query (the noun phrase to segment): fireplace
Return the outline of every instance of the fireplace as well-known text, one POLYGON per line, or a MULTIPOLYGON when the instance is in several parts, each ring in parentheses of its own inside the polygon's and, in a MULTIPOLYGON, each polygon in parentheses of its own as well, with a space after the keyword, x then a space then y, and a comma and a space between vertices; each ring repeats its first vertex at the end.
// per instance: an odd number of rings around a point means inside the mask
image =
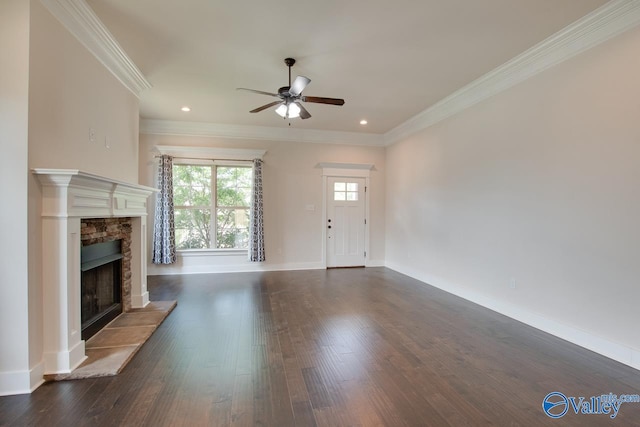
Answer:
POLYGON ((87 340, 105 326, 122 312, 121 296, 122 282, 122 259, 121 240, 115 240, 81 247, 81 339, 87 340))
MULTIPOLYGON (((32 169, 42 187, 42 222, 43 262, 42 266, 43 288, 43 358, 45 375, 69 373, 86 359, 84 343, 82 305, 97 296, 84 298, 81 290, 82 274, 81 257, 82 247, 104 242, 120 240, 121 270, 119 274, 113 271, 105 274, 122 277, 120 303, 123 311, 146 306, 149 300, 146 284, 146 265, 147 259, 146 236, 147 197, 158 190, 152 188, 120 181, 77 170, 57 169, 32 169)), ((108 305, 100 300, 99 305, 108 305)))

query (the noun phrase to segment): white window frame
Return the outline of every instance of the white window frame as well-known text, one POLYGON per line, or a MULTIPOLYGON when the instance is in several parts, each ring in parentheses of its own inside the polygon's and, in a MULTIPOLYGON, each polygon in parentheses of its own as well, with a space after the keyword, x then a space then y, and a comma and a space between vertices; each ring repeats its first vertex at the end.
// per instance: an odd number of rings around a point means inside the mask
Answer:
MULTIPOLYGON (((217 218, 217 166, 230 167, 236 167, 253 168, 252 162, 243 160, 216 160, 194 159, 180 158, 173 161, 173 166, 180 165, 207 166, 212 168, 210 187, 211 185, 211 195, 212 199, 209 208, 211 211, 210 230, 210 245, 215 245, 213 247, 198 249, 176 249, 181 256, 200 255, 207 253, 222 254, 248 254, 248 248, 217 248, 217 218)), ((240 208, 250 208, 250 206, 226 206, 222 207, 231 209, 240 208)))
MULTIPOLYGON (((161 155, 168 155, 174 157, 174 163, 185 161, 195 164, 212 164, 215 158, 219 162, 225 161, 246 162, 250 163, 255 159, 263 159, 268 150, 260 149, 228 148, 208 147, 186 146, 156 145, 152 150, 161 155), (204 162, 202 163, 192 163, 194 162, 204 162)), ((248 249, 221 249, 211 248, 209 249, 199 249, 177 250, 178 256, 183 257, 219 256, 242 255, 248 255, 248 249)))

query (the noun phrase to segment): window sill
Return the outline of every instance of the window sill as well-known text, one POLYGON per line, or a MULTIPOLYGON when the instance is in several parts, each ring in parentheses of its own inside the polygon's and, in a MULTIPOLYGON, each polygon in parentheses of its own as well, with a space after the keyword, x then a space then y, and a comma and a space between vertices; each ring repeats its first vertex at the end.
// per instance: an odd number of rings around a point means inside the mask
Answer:
POLYGON ((248 256, 248 249, 189 249, 187 250, 177 250, 177 254, 181 257, 209 256, 242 256, 240 255, 248 256))

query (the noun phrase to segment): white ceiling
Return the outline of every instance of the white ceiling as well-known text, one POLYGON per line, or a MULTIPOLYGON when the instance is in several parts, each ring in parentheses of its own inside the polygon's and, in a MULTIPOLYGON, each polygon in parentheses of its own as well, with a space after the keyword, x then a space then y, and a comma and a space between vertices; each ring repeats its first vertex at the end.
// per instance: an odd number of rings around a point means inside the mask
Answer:
POLYGON ((229 0, 88 0, 89 4, 154 87, 141 94, 140 115, 146 119, 174 120, 236 125, 287 127, 288 123, 270 110, 250 115, 249 110, 270 102, 275 98, 234 90, 243 87, 272 92, 287 84, 288 77, 284 57, 297 59, 291 76, 304 75, 312 79, 304 95, 345 98, 343 107, 315 104, 305 104, 313 117, 307 120, 293 119, 290 126, 297 128, 384 134, 448 95, 604 4, 606 0, 329 0, 271 0, 267 1, 229 0), (184 104, 193 108, 189 114, 179 111, 184 104), (366 127, 358 124, 363 117, 370 122, 366 127))

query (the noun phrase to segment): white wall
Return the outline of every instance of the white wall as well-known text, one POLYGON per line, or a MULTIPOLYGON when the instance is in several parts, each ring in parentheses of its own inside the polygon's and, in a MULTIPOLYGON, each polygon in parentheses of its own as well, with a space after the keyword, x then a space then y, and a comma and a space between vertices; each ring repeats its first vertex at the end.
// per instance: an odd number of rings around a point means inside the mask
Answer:
POLYGON ((42 255, 40 205, 42 196, 38 182, 30 173, 30 168, 62 168, 77 169, 135 183, 138 176, 138 100, 83 47, 38 1, 8 0, 0 3, 0 48, 2 63, 0 70, 0 133, 3 151, 0 170, 2 182, 11 184, 2 186, 2 200, 11 202, 11 210, 5 209, 1 212, 2 242, 0 246, 0 305, 0 394, 27 392, 42 381, 42 255), (95 129, 96 142, 89 143, 89 128, 95 129), (105 136, 110 147, 105 147, 105 136))
MULTIPOLYGON (((301 269, 322 267, 322 233, 324 225, 322 221, 322 169, 315 167, 321 162, 356 163, 375 164, 375 170, 371 171, 370 206, 371 241, 369 263, 381 265, 384 259, 384 148, 372 147, 230 139, 140 135, 140 184, 155 186, 156 163, 153 151, 155 145, 207 146, 225 148, 265 149, 263 176, 265 221, 266 263, 247 263, 246 256, 180 257, 177 264, 169 266, 149 265, 149 274, 169 274, 199 272, 236 271, 266 269, 301 269), (315 205, 315 211, 306 210, 306 205, 315 205)), ((153 230, 153 214, 149 214, 149 231, 153 230)))
POLYGON ((0 195, 4 208, 0 210, 0 295, 0 395, 18 392, 28 392, 32 387, 29 370, 28 271, 27 261, 28 245, 27 237, 28 219, 28 172, 27 168, 28 156, 27 146, 29 55, 29 3, 21 0, 5 0, 0 3, 0 138, 2 153, 0 160, 0 195))
POLYGON ((136 184, 138 176, 138 99, 130 92, 37 1, 33 1, 32 12, 32 29, 30 49, 31 72, 29 82, 29 158, 31 167, 45 167, 77 169, 136 184), (90 128, 95 129, 95 142, 90 142, 90 128))
MULTIPOLYGON (((130 92, 37 1, 32 2, 31 19, 29 94, 29 168, 62 168, 77 169, 136 184, 138 175, 138 128, 139 118, 138 99, 130 92), (95 129, 95 142, 90 141, 90 129, 95 129)), ((39 363, 42 355, 42 263, 41 220, 40 216, 42 192, 37 179, 32 175, 29 180, 29 224, 30 246, 29 256, 31 309, 30 314, 31 365, 39 363)))
POLYGON ((640 369, 639 301, 640 253, 640 119, 640 29, 635 29, 401 142, 387 148, 386 201, 386 261, 390 267, 524 321, 640 369))

